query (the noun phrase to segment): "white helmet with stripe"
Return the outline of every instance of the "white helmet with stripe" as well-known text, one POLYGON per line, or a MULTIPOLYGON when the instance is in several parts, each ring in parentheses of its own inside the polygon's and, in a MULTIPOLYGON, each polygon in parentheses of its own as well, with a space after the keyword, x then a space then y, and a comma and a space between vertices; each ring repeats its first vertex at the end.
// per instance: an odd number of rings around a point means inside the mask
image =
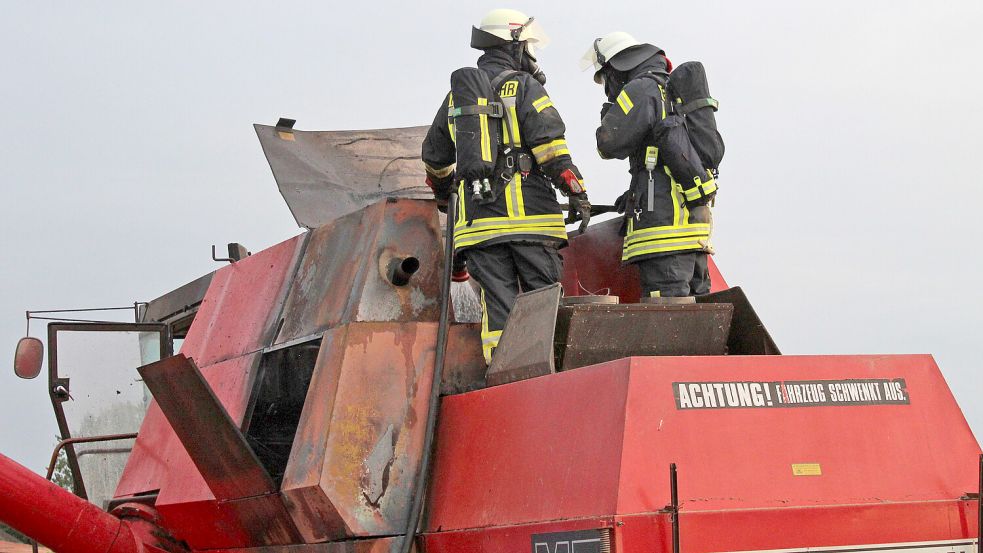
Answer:
POLYGON ((650 44, 642 43, 626 32, 616 31, 594 40, 592 45, 583 56, 580 61, 581 71, 593 67, 595 72, 594 77, 595 82, 601 83, 601 70, 608 65, 619 71, 628 71, 663 50, 650 44))
POLYGON ((483 49, 515 42, 525 42, 527 51, 534 56, 534 49, 545 48, 549 42, 549 38, 535 19, 517 10, 509 9, 496 9, 487 13, 481 20, 480 24, 472 29, 471 47, 479 49, 483 49))

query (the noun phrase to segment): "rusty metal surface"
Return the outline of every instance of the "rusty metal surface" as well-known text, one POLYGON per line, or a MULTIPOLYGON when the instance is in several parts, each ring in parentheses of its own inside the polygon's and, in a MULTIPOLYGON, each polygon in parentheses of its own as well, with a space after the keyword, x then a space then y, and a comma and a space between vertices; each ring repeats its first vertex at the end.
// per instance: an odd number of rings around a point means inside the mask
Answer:
POLYGON ((355 323, 329 330, 323 335, 321 349, 308 394, 309 399, 303 411, 282 486, 288 509, 306 544, 352 538, 401 534, 407 519, 414 479, 421 459, 437 329, 437 323, 355 323))
POLYGON ((394 553, 398 551, 402 540, 402 536, 373 539, 366 539, 328 543, 281 546, 275 546, 241 549, 220 549, 211 551, 210 553, 394 553))
POLYGON ((299 256, 303 250, 306 234, 302 234, 260 252, 243 260, 226 266, 216 271, 193 323, 181 348, 181 353, 194 359, 198 366, 203 367, 228 359, 261 350, 271 344, 277 327, 278 315, 299 256))
POLYGON ((561 370, 567 370, 631 356, 682 355, 723 355, 727 353, 726 346, 733 308, 728 304, 667 305, 627 304, 623 305, 580 305, 560 308, 557 321, 556 344, 561 370))
POLYGON ((555 372, 554 361, 554 335, 557 314, 562 288, 558 283, 547 287, 518 295, 510 313, 486 376, 487 385, 493 386, 548 374, 555 372))
POLYGON ((272 493, 276 491, 274 484, 247 443, 237 424, 227 412, 192 360, 179 354, 138 369, 154 398, 208 486, 218 500, 228 500, 272 493))
POLYGON ((722 303, 731 304, 734 308, 734 313, 727 344, 729 355, 781 355, 780 351, 740 286, 698 297, 697 302, 703 304, 722 303))
POLYGON ((485 375, 487 368, 482 354, 480 334, 480 323, 453 324, 449 329, 445 367, 442 375, 441 394, 446 395, 457 394, 480 389, 485 387, 485 375))
POLYGON ((315 228, 385 198, 396 197, 425 199, 433 197, 426 185, 424 167, 420 157, 420 146, 427 132, 427 126, 405 128, 350 131, 302 131, 255 124, 255 129, 280 191, 299 226, 315 228))
POLYGON ((282 317, 282 328, 276 340, 277 344, 312 335, 342 324, 359 321, 437 321, 439 316, 438 299, 443 256, 435 206, 432 201, 400 199, 380 202, 310 232, 310 240, 288 296, 282 317), (408 257, 415 257, 419 262, 419 268, 404 286, 398 286, 389 281, 393 265, 408 257))

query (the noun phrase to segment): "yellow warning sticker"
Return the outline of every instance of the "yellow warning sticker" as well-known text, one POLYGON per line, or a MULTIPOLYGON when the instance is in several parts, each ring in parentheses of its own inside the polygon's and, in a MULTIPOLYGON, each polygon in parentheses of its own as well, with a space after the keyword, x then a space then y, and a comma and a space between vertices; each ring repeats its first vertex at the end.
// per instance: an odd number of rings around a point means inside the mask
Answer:
POLYGON ((822 474, 820 463, 792 463, 792 471, 794 476, 821 476, 822 474))
POLYGON ((282 131, 277 131, 278 133, 279 138, 283 140, 290 141, 295 141, 295 138, 293 133, 292 132, 282 131))

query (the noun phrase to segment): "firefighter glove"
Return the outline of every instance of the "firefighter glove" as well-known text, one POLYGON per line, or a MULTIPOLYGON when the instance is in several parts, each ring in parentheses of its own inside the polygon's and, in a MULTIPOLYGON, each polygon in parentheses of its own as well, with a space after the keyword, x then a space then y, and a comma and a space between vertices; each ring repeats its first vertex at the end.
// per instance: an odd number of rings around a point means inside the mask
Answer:
POLYGON ((578 194, 570 195, 569 200, 568 216, 565 222, 569 224, 580 220, 581 223, 578 229, 582 234, 586 229, 591 217, 591 204, 585 191, 578 194))
POLYGON ((562 183, 561 187, 561 191, 565 194, 572 197, 580 194, 584 194, 584 198, 586 201, 586 190, 583 184, 582 179, 575 171, 575 169, 567 168, 562 171, 559 176, 562 183))

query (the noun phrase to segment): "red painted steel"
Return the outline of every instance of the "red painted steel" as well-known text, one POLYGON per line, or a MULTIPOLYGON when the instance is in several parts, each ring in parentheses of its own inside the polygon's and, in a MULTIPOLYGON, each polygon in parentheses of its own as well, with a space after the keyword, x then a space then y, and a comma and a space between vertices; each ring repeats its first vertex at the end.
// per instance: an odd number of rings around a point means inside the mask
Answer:
MULTIPOLYGON (((291 543, 293 529, 276 522, 288 519, 277 495, 233 501, 217 501, 155 402, 152 402, 116 494, 118 498, 159 491, 156 505, 165 524, 179 539, 185 540, 195 549, 227 547, 244 547, 276 543, 291 543), (280 517, 262 518, 266 509, 279 509, 280 517), (263 520, 259 527, 256 520, 263 520)), ((260 354, 253 354, 222 362, 200 370, 234 422, 242 425, 257 372, 260 354)))
POLYGON ((139 372, 165 416, 215 497, 221 500, 231 500, 260 495, 275 493, 276 487, 238 427, 241 423, 232 420, 192 360, 179 354, 139 368, 139 372))
MULTIPOLYGON (((637 303, 640 296, 640 284, 637 267, 633 264, 622 264, 621 259, 623 239, 618 233, 622 219, 614 219, 590 226, 585 233, 571 238, 567 247, 561 250, 564 261, 564 270, 562 282, 565 295, 609 294, 619 296, 622 303, 637 303)), ((709 269, 711 280, 711 293, 729 288, 712 257, 709 257, 709 269)))
POLYGON ((138 553, 160 550, 151 546, 146 546, 136 539, 126 523, 40 477, 0 453, 0 519, 26 535, 34 537, 41 543, 55 551, 63 553, 138 553))
POLYGON ((202 367, 259 350, 270 345, 279 322, 278 318, 296 262, 303 248, 305 235, 300 235, 224 267, 215 272, 195 319, 182 345, 181 352, 195 361, 198 366, 202 367))
MULTIPOLYGON (((812 546, 940 540, 975 536, 975 504, 957 499, 976 488, 976 458, 981 451, 932 358, 924 355, 895 356, 654 357, 626 359, 446 398, 443 402, 426 551, 466 550, 467 534, 476 543, 490 544, 497 531, 513 536, 483 550, 507 551, 529 548, 529 528, 516 534, 518 526, 630 516, 634 522, 618 531, 621 552, 668 548, 666 514, 655 514, 669 502, 668 465, 678 463, 683 549, 694 553, 812 546), (679 410, 673 397, 673 382, 795 381, 862 379, 869 378, 906 379, 909 405, 816 406, 679 410), (792 464, 818 463, 822 476, 793 476, 792 464), (776 531, 801 527, 805 532, 776 531)), ((552 523, 565 530, 574 525, 552 523)))

